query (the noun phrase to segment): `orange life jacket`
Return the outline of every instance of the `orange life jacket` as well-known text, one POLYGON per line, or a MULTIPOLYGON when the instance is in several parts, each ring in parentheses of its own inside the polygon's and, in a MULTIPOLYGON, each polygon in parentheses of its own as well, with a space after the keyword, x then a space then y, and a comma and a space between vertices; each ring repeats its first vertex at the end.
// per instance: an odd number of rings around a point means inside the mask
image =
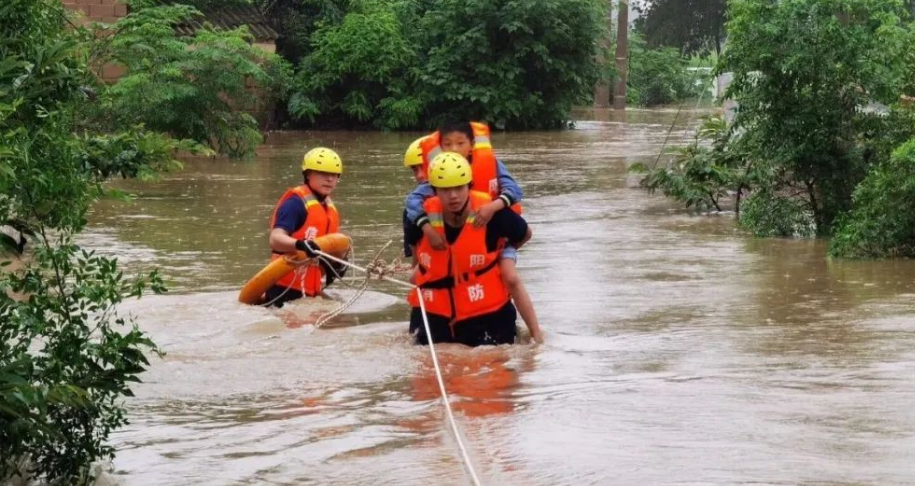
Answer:
MULTIPOLYGON (((473 147, 470 159, 472 169, 473 181, 472 189, 487 193, 494 199, 500 197, 501 191, 498 180, 498 163, 491 145, 490 130, 486 123, 470 122, 473 134, 473 147)), ((443 152, 440 143, 441 133, 437 131, 425 138, 421 144, 423 163, 423 169, 427 175, 429 163, 439 154, 443 152)), ((520 204, 516 203, 511 206, 516 213, 521 214, 522 210, 520 204)))
MULTIPOLYGON (((452 324, 477 316, 497 311, 510 300, 509 293, 503 282, 497 259, 502 249, 502 244, 492 252, 486 250, 486 227, 478 228, 473 227, 473 212, 492 200, 486 193, 471 190, 469 204, 471 213, 453 244, 448 244, 445 250, 434 250, 425 237, 420 240, 415 253, 419 265, 416 282, 421 291, 427 312, 450 318, 452 324)), ((425 200, 424 207, 433 228, 445 238, 443 206, 438 196, 425 200)), ((408 302, 414 307, 420 306, 415 287, 408 296, 408 302)))
MULTIPOLYGON (((296 239, 312 240, 320 236, 339 231, 339 215, 330 198, 326 198, 322 205, 305 184, 286 191, 277 203, 270 220, 270 229, 273 229, 278 211, 284 202, 293 197, 300 198, 305 206, 307 213, 307 218, 304 225, 293 232, 290 236, 296 239)), ((324 273, 316 259, 303 270, 291 272, 278 281, 277 285, 303 291, 304 295, 313 296, 319 294, 322 289, 324 273)), ((284 254, 274 252, 271 259, 284 258, 284 254)))

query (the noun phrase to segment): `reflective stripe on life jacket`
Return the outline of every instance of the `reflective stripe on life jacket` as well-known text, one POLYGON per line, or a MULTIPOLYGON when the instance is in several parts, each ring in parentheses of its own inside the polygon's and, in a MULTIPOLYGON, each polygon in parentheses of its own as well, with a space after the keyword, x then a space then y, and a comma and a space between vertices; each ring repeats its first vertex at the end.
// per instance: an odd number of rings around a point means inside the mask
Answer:
MULTIPOLYGON (((486 124, 478 122, 470 122, 473 134, 473 147, 470 158, 473 178, 472 190, 488 193, 493 200, 500 196, 501 190, 498 179, 498 163, 492 147, 490 129, 486 124)), ((441 134, 437 131, 425 138, 421 144, 423 163, 423 169, 428 175, 428 164, 439 154, 443 152, 441 145, 441 134)), ((520 204, 516 203, 511 206, 516 213, 521 214, 522 210, 520 204)))
MULTIPOLYGON (((444 250, 434 250, 425 238, 421 239, 415 252, 419 267, 416 282, 421 291, 427 312, 450 318, 453 323, 497 311, 509 301, 509 293, 502 280, 498 259, 502 245, 490 252, 486 246, 486 227, 474 228, 470 217, 461 229, 458 238, 444 250)), ((442 203, 436 196, 427 200, 424 205, 434 229, 444 237, 445 233, 442 203)), ((471 190, 469 206, 471 213, 475 211, 492 200, 487 194, 471 190)), ((407 297, 412 307, 420 306, 415 289, 407 297)))

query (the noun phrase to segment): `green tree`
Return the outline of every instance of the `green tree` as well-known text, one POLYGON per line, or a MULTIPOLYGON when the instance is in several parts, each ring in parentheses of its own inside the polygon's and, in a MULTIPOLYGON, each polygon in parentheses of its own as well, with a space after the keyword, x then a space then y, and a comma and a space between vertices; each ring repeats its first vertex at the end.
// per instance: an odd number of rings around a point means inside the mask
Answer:
POLYGON ((596 59, 599 39, 605 28, 605 2, 600 0, 534 0, 522 2, 511 0, 442 0, 434 3, 424 15, 419 27, 427 35, 421 72, 421 89, 432 100, 426 110, 425 122, 435 124, 445 118, 484 119, 500 127, 513 128, 555 128, 563 126, 573 105, 591 100, 592 89, 600 74, 596 59))
POLYGON ((698 71, 690 72, 687 68, 687 62, 676 49, 668 47, 649 49, 640 34, 634 33, 630 36, 629 69, 627 102, 648 107, 676 102, 699 95, 699 85, 708 79, 708 75, 701 75, 698 71))
POLYGON ((245 109, 254 107, 256 94, 265 104, 283 97, 291 79, 290 67, 283 60, 252 45, 253 39, 245 28, 228 31, 218 31, 210 27, 199 29, 194 37, 178 36, 172 26, 202 14, 192 7, 184 5, 163 6, 145 1, 135 0, 130 14, 111 26, 97 31, 96 65, 112 62, 125 66, 128 74, 105 91, 95 119, 108 122, 108 129, 134 123, 142 123, 149 128, 204 143, 224 154, 234 157, 250 155, 261 140, 257 122, 245 109))
POLYGON ((360 0, 255 0, 258 6, 275 29, 281 35, 277 42, 277 53, 297 66, 313 49, 311 39, 312 34, 322 26, 337 25, 343 22, 345 15, 359 4, 360 0))
POLYGON ((862 257, 912 256, 915 225, 909 210, 912 198, 915 124, 915 54, 910 47, 915 41, 915 27, 908 14, 911 4, 890 0, 784 0, 777 2, 731 0, 728 25, 729 45, 719 62, 719 71, 732 71, 735 77, 726 95, 739 103, 739 110, 726 138, 714 138, 709 149, 696 144, 686 149, 676 164, 649 172, 644 184, 690 204, 715 206, 715 187, 737 196, 739 224, 759 236, 808 236, 836 233, 830 251, 833 256, 862 257))
POLYGON ((830 245, 830 254, 838 257, 862 258, 911 257, 915 256, 915 174, 915 139, 899 147, 888 161, 875 167, 856 189, 853 196, 855 208, 838 221, 836 234, 830 245))
MULTIPOLYGON (((291 114, 311 125, 359 127, 372 126, 386 129, 431 128, 447 118, 483 119, 501 128, 552 128, 564 125, 573 104, 587 100, 600 71, 596 61, 598 39, 603 31, 604 2, 600 0, 538 0, 521 3, 513 0, 445 0, 434 2, 411 2, 394 0, 304 2, 300 7, 322 5, 320 19, 307 35, 309 43, 297 50, 302 56, 289 106, 291 114)), ((306 36, 304 31, 286 35, 306 36)))
POLYGON ((907 36, 902 20, 906 14, 900 2, 892 0, 787 0, 776 2, 735 0, 730 3, 728 30, 729 45, 720 62, 720 70, 735 73, 726 95, 740 103, 735 125, 743 134, 741 140, 755 164, 768 167, 764 172, 771 177, 757 181, 761 189, 772 195, 772 199, 803 197, 813 215, 818 233, 828 234, 836 217, 850 208, 852 191, 876 161, 877 152, 868 148, 881 131, 872 129, 885 123, 877 111, 865 108, 875 101, 890 103, 897 98, 904 83, 906 42, 907 36))
POLYGON ((314 50, 302 60, 289 106, 293 115, 313 122, 321 116, 324 124, 373 124, 378 127, 396 129, 417 126, 424 104, 412 93, 415 82, 415 66, 419 65, 417 54, 402 32, 402 24, 390 4, 372 2, 348 13, 340 25, 326 24, 311 36, 314 50))
POLYGON ((640 15, 635 24, 643 34, 650 47, 655 48, 665 46, 676 48, 684 55, 703 54, 713 51, 720 56, 722 49, 722 44, 725 37, 726 7, 726 0, 645 0, 635 3, 640 15))
POLYGON ((87 67, 89 33, 68 23, 62 4, 56 0, 9 0, 0 4, 0 222, 12 223, 30 237, 31 249, 24 269, 4 271, 9 262, 0 257, 0 385, 0 483, 20 474, 54 484, 88 484, 91 462, 113 456, 114 450, 105 443, 111 431, 126 423, 122 401, 148 362, 145 354, 156 347, 129 319, 118 315, 116 305, 124 299, 141 295, 146 289, 163 290, 157 274, 127 278, 118 270, 116 261, 86 252, 73 243, 73 236, 85 226, 89 205, 106 192, 102 183, 108 178, 147 176, 178 165, 171 155, 195 146, 136 128, 124 128, 108 135, 86 126, 78 108, 90 102, 90 94, 99 88, 87 67), (13 293, 25 294, 25 298, 13 299, 13 293))

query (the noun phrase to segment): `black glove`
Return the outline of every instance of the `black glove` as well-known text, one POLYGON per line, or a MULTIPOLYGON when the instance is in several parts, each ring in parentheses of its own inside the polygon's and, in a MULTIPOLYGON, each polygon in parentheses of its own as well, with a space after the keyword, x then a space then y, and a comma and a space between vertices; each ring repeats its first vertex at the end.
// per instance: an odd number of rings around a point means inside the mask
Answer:
POLYGON ((296 241, 295 245, 296 249, 303 252, 310 258, 315 258, 318 254, 315 252, 321 251, 320 247, 312 240, 300 240, 302 239, 296 241))

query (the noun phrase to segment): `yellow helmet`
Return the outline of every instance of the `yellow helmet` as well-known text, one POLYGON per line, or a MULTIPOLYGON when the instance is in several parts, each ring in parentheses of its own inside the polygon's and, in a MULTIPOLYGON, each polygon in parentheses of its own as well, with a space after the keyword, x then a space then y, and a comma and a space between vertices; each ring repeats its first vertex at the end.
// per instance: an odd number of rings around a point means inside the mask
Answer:
POLYGON ((403 161, 405 167, 411 167, 423 164, 422 151, 420 145, 426 137, 424 136, 412 142, 405 152, 403 161))
POLYGON ((322 172, 337 174, 342 174, 343 170, 341 157, 336 152, 330 149, 322 147, 317 147, 307 152, 304 156, 302 164, 302 170, 312 170, 322 172))
POLYGON ((436 188, 452 188, 470 184, 472 180, 472 174, 471 167, 465 158, 456 153, 450 152, 445 152, 436 156, 429 167, 429 181, 432 186, 436 188))

